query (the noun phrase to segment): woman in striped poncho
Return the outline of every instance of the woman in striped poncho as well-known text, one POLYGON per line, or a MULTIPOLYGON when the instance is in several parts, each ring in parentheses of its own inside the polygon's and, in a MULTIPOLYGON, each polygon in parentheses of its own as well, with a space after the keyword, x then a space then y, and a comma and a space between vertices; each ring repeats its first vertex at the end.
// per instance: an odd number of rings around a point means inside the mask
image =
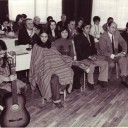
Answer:
POLYGON ((40 37, 38 43, 34 45, 32 52, 30 68, 29 77, 30 85, 31 83, 31 88, 34 90, 37 84, 41 93, 42 97, 47 100, 48 100, 52 97, 54 103, 58 108, 62 108, 64 106, 61 104, 60 95, 60 91, 64 91, 67 85, 73 83, 73 72, 71 68, 72 63, 72 59, 70 57, 61 55, 58 51, 53 48, 51 48, 51 43, 49 42, 48 35, 45 31, 42 31, 40 35, 40 37))

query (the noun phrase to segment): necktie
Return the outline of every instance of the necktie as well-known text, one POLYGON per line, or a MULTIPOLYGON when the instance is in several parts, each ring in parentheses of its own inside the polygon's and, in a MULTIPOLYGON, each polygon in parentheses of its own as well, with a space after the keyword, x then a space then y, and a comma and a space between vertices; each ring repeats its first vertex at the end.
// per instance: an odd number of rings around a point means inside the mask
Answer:
POLYGON ((114 43, 113 34, 112 36, 112 49, 114 55, 115 53, 114 43))

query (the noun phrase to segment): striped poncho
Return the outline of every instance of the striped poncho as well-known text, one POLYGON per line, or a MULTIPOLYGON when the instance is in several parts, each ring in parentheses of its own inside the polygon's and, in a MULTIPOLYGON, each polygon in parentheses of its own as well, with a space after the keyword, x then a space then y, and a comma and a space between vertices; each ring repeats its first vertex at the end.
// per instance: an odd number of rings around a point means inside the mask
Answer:
POLYGON ((72 59, 70 57, 66 56, 62 56, 58 51, 53 48, 47 49, 49 48, 43 48, 35 44, 32 51, 31 61, 29 75, 29 81, 32 89, 34 90, 37 84, 41 93, 42 97, 48 100, 50 99, 52 94, 51 93, 51 88, 50 84, 51 76, 54 74, 58 76, 59 77, 59 81, 61 85, 64 85, 73 83, 73 72, 71 68, 72 63, 72 59))

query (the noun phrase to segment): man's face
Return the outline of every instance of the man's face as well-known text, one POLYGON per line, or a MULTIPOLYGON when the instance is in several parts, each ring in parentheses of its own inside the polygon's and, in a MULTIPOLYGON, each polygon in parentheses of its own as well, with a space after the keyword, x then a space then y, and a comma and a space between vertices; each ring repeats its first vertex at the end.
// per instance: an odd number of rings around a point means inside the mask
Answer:
POLYGON ((83 32, 88 35, 89 34, 91 29, 91 25, 87 25, 83 28, 83 32))
POLYGON ((33 23, 33 21, 31 20, 27 20, 26 23, 26 27, 28 30, 32 30, 34 26, 33 23))
POLYGON ((63 22, 67 21, 66 20, 66 16, 64 14, 61 19, 62 19, 63 22))
POLYGON ((8 21, 4 21, 3 24, 4 27, 7 27, 9 23, 8 21))
POLYGON ((114 34, 117 29, 117 24, 115 23, 111 23, 110 27, 109 25, 108 27, 108 31, 112 34, 114 34))
POLYGON ((35 23, 37 25, 41 24, 40 23, 40 18, 36 18, 35 23))
POLYGON ((74 28, 75 30, 75 21, 70 21, 70 23, 68 25, 69 29, 73 30, 74 28))

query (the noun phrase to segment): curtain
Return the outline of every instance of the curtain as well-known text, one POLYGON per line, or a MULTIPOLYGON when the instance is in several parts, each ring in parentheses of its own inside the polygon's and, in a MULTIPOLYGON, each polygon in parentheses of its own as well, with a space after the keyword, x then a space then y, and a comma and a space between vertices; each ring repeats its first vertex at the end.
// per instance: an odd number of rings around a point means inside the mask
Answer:
POLYGON ((28 17, 33 19, 34 16, 38 16, 40 17, 42 22, 46 22, 46 18, 49 16, 53 16, 54 20, 59 21, 62 13, 62 0, 9 0, 9 15, 10 19, 15 20, 15 19, 18 13, 19 14, 27 14, 28 17))
POLYGON ((62 13, 66 14, 68 18, 68 19, 72 18, 79 19, 77 18, 82 17, 84 18, 86 22, 90 22, 91 20, 92 6, 92 4, 93 0, 62 0, 62 13))
MULTIPOLYGON (((126 22, 128 22, 128 17, 127 19, 128 12, 128 8, 127 10, 128 4, 128 0, 94 0, 93 2, 92 17, 98 15, 96 16, 100 16, 101 20, 101 25, 102 25, 107 22, 107 18, 109 17, 113 17, 115 22, 118 24, 118 28, 125 28, 126 22)), ((93 21, 92 22, 93 24, 93 21)))
POLYGON ((6 16, 8 16, 8 1, 6 0, 0 0, 0 25, 2 21, 2 19, 6 16))

